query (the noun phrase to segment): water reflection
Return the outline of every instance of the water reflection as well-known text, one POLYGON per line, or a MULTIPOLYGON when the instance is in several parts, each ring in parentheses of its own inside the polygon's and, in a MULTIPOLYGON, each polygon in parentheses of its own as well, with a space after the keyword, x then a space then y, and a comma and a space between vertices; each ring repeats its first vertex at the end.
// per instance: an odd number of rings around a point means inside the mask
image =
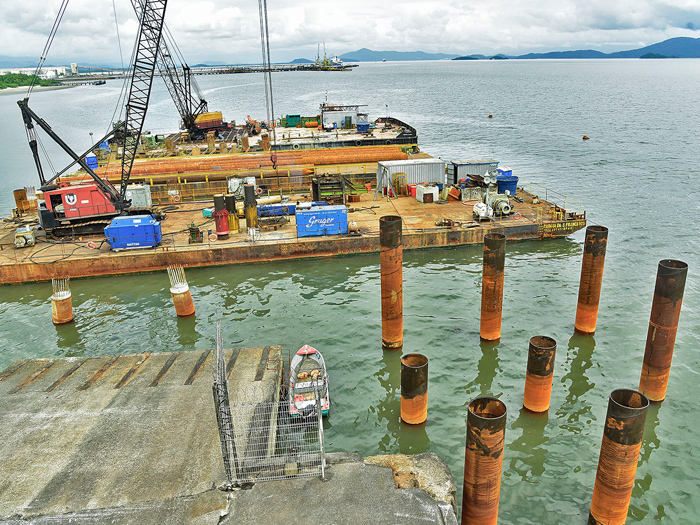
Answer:
MULTIPOLYGON (((647 463, 650 458, 653 451, 658 449, 660 445, 660 440, 656 432, 656 429, 660 423, 658 415, 661 407, 661 403, 651 403, 648 407, 641 450, 637 469, 647 463)), ((630 513, 638 522, 647 517, 650 511, 649 506, 643 500, 644 493, 651 488, 653 479, 651 472, 646 472, 643 477, 636 475, 632 496, 632 503, 630 506, 630 513), (638 506, 633 503, 640 500, 642 504, 638 506)), ((663 515, 663 506, 656 511, 663 515)))
POLYGON ((546 412, 541 414, 533 413, 521 408, 519 418, 511 425, 512 429, 522 429, 522 434, 507 447, 513 452, 510 462, 510 469, 518 473, 523 481, 533 482, 533 477, 541 476, 545 470, 546 457, 548 452, 547 448, 543 447, 549 440, 545 433, 545 429, 549 419, 546 412))
POLYGON ((501 370, 499 365, 500 361, 498 354, 498 346, 499 342, 494 342, 480 341, 480 347, 482 354, 477 366, 477 375, 473 382, 467 383, 466 390, 467 398, 470 400, 475 397, 488 396, 498 397, 496 393, 492 392, 493 381, 501 370))
POLYGON ((565 400, 557 411, 556 415, 566 420, 561 426, 562 428, 574 434, 579 434, 595 418, 591 411, 592 406, 584 400, 586 394, 596 385, 587 377, 586 372, 592 365, 592 357, 595 346, 595 338, 590 335, 574 334, 569 340, 566 358, 566 365, 568 372, 562 377, 561 382, 569 385, 565 400))
POLYGON ((379 450, 384 453, 395 453, 401 429, 400 416, 401 351, 382 351, 382 357, 379 370, 373 374, 378 380, 385 394, 375 408, 379 423, 386 421, 387 432, 378 443, 379 450))

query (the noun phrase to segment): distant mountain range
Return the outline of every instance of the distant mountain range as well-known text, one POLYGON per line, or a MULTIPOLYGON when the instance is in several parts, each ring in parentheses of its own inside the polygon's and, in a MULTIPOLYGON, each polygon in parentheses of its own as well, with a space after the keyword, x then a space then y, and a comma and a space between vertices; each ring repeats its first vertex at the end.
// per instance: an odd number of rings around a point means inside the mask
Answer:
MULTIPOLYGON (((540 53, 531 53, 523 55, 506 57, 512 59, 580 59, 605 58, 649 58, 700 58, 700 38, 678 37, 641 48, 610 53, 604 53, 593 50, 583 50, 540 53)), ((468 55, 455 58, 455 60, 464 60, 483 59, 488 58, 481 55, 468 55)))
POLYGON ((400 51, 375 51, 365 48, 363 48, 356 51, 343 54, 338 57, 345 62, 370 62, 395 61, 437 60, 450 59, 456 58, 458 54, 432 53, 428 53, 421 51, 402 52, 400 51))

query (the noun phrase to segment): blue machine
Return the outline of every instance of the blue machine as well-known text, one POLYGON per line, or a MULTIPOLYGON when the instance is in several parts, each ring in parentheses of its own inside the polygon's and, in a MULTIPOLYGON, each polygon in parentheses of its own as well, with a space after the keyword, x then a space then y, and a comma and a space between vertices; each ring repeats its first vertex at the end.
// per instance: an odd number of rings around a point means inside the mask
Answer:
POLYGON ((108 226, 104 229, 106 239, 112 250, 120 250, 130 248, 156 247, 162 240, 162 235, 160 222, 156 220, 150 215, 135 215, 131 216, 115 217, 108 226))
POLYGON ((317 236, 347 234, 348 230, 347 208, 342 205, 331 205, 327 206, 314 206, 306 210, 297 209, 296 215, 297 231, 297 237, 317 236))
POLYGON ((308 203, 303 203, 298 205, 295 203, 283 203, 259 205, 257 206, 258 216, 263 217, 275 216, 292 215, 296 215, 297 208, 302 209, 308 209, 314 206, 325 206, 329 203, 325 201, 315 201, 308 203))

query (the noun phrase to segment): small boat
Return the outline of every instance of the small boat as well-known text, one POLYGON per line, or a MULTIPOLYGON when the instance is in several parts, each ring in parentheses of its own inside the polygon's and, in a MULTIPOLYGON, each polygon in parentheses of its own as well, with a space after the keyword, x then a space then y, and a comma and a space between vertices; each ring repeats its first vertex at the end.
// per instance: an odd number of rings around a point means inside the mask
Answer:
POLYGON ((307 417, 316 413, 315 390, 318 390, 321 401, 322 416, 328 415, 330 406, 329 400, 328 376, 323 357, 317 350, 309 345, 305 345, 292 357, 290 365, 289 392, 290 415, 294 417, 307 417))

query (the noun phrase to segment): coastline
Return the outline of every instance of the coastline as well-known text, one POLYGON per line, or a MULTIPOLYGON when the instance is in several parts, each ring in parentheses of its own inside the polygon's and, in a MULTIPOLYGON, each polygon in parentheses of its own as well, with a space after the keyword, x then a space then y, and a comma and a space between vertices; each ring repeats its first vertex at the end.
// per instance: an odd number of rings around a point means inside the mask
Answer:
MULTIPOLYGON (((19 86, 17 87, 11 87, 0 89, 0 95, 14 94, 19 93, 26 92, 28 87, 29 86, 19 86)), ((47 91, 65 89, 76 87, 72 85, 57 85, 55 86, 35 86, 33 91, 47 91)))

